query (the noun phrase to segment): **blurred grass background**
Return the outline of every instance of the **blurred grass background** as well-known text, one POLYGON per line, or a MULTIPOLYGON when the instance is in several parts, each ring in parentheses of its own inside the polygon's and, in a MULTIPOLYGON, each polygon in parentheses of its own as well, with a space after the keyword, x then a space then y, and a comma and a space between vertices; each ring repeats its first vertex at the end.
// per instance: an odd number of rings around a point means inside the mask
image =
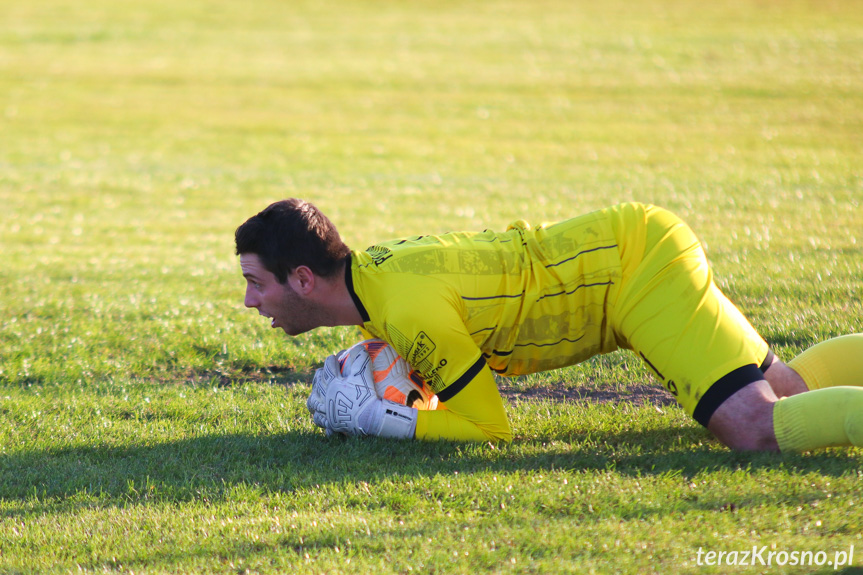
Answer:
MULTIPOLYGON (((352 329, 324 330, 288 341, 242 305, 243 283, 233 251, 233 231, 244 219, 283 196, 305 197, 327 211, 354 249, 391 237, 460 229, 504 228, 511 220, 552 221, 629 199, 657 203, 682 215, 704 241, 722 287, 784 359, 826 337, 861 330, 863 283, 863 10, 859 1, 650 0, 643 2, 333 0, 284 2, 0 0, 0 511, 0 568, 17 572, 84 571, 241 571, 240 560, 262 572, 309 564, 322 571, 429 567, 445 571, 649 571, 689 565, 699 544, 751 545, 771 538, 806 545, 847 544, 860 534, 857 451, 787 458, 730 455, 675 409, 514 403, 510 406, 518 441, 501 449, 324 442, 302 413, 310 372, 325 355, 352 342, 352 329), (447 549, 425 542, 424 531, 474 551, 473 559, 454 563, 447 549), (204 535, 196 530, 212 516, 232 516, 244 529, 233 533, 228 522, 204 535), (275 535, 262 516, 295 523, 295 536, 275 535), (382 553, 406 557, 408 548, 423 560, 380 564, 382 553), (412 502, 396 514, 414 533, 408 537, 390 513, 400 498, 412 502), (695 498, 689 484, 708 485, 716 504, 695 498), (316 512, 338 527, 320 531, 316 512), (740 514, 725 513, 728 501, 742 502, 740 514), (130 536, 134 524, 149 525, 147 535, 130 536), (117 523, 130 526, 121 538, 111 532, 117 523), (541 528, 544 543, 528 541, 541 528), (522 495, 512 502, 506 483, 522 495)), ((630 355, 614 354, 575 368, 506 383, 513 387, 626 388, 651 379, 630 355)))
POLYGON ((665 205, 685 217, 705 241, 721 282, 769 336, 798 346, 844 330, 834 319, 859 310, 861 162, 861 12, 856 2, 721 2, 707 7, 676 0, 643 3, 517 2, 203 2, 146 1, 120 5, 109 2, 3 2, 0 36, 0 200, 5 206, 0 239, 3 243, 3 377, 12 382, 54 382, 74 378, 220 366, 253 368, 263 363, 309 365, 327 345, 314 337, 293 345, 265 335, 250 314, 243 313, 231 241, 234 227, 271 201, 292 195, 311 199, 332 216, 350 245, 360 249, 382 238, 446 230, 500 227, 517 218, 546 222, 632 199, 665 205))

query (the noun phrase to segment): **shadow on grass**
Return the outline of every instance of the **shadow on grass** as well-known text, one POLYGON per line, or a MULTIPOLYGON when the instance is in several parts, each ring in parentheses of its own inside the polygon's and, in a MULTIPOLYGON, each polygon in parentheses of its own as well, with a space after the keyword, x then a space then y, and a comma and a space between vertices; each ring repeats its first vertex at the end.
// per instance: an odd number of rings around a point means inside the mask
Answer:
POLYGON ((55 512, 59 506, 82 507, 108 504, 123 505, 150 502, 221 501, 237 488, 286 493, 333 484, 418 479, 483 471, 502 473, 562 470, 611 471, 626 476, 681 476, 683 480, 705 471, 780 468, 791 474, 816 472, 821 475, 839 476, 861 467, 855 453, 838 450, 806 455, 785 455, 761 453, 738 453, 716 448, 716 444, 700 445, 680 433, 698 434, 701 430, 661 429, 598 434, 583 443, 571 434, 495 447, 488 444, 428 443, 390 441, 371 438, 326 438, 316 433, 301 432, 275 435, 212 435, 155 444, 117 447, 109 445, 82 446, 0 455, 0 496, 8 503, 16 501, 21 505, 5 509, 6 516, 37 512, 40 505, 55 512))

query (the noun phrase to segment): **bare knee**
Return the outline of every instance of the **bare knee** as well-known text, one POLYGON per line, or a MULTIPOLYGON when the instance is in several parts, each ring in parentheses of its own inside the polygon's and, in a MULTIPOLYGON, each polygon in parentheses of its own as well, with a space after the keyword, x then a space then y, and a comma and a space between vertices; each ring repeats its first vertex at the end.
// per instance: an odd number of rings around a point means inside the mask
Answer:
POLYGON ((787 397, 808 391, 808 387, 802 377, 793 369, 781 361, 775 358, 773 362, 764 373, 767 381, 777 397, 787 397))
POLYGON ((773 427, 773 408, 777 398, 770 385, 765 379, 752 383, 739 390, 719 406, 710 419, 708 428, 720 441, 731 449, 753 451, 778 451, 778 446, 773 427))

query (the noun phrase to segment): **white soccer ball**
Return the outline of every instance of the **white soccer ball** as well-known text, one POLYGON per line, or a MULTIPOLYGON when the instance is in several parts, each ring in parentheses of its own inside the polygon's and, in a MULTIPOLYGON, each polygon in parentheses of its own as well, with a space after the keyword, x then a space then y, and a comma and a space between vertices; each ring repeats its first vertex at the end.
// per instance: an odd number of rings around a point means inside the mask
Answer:
POLYGON ((438 398, 427 386, 423 380, 388 343, 380 339, 369 339, 358 343, 342 353, 339 357, 340 368, 344 369, 346 359, 352 355, 357 356, 357 351, 365 354, 371 362, 374 385, 376 394, 379 398, 422 410, 433 410, 438 408, 438 398))

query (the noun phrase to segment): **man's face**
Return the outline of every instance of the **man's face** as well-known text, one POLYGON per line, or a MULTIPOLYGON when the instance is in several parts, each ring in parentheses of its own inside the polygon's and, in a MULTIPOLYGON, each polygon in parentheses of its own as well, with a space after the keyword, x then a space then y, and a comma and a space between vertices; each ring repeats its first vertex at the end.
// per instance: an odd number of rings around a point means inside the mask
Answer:
POLYGON ((321 325, 315 321, 316 315, 314 306, 291 287, 291 275, 285 284, 279 283, 275 275, 266 269, 256 254, 240 254, 240 263, 243 274, 247 281, 244 303, 246 307, 257 309, 261 315, 272 319, 271 327, 283 329, 288 335, 297 335, 321 325))

